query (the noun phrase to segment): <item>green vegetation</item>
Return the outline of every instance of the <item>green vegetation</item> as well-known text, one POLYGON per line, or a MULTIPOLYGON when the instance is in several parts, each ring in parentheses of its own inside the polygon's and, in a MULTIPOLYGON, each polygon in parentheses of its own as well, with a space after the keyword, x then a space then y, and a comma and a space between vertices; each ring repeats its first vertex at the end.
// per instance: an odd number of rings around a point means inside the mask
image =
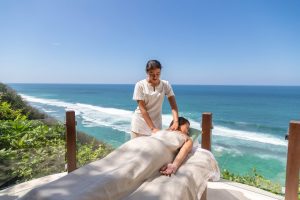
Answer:
POLYGON ((269 180, 268 180, 261 175, 255 170, 257 169, 252 169, 252 170, 249 174, 243 175, 237 175, 228 171, 229 170, 224 169, 222 172, 222 178, 228 180, 252 186, 271 192, 276 194, 283 195, 282 192, 282 186, 278 183, 274 183, 269 180))
MULTIPOLYGON (((28 119, 42 119, 48 117, 43 113, 32 107, 22 100, 22 97, 19 95, 12 89, 6 85, 2 83, 0 83, 0 102, 6 102, 10 104, 12 110, 18 110, 28 117, 28 119)), ((2 120, 2 119, 0 115, 0 120, 2 120)))
MULTIPOLYGON (((282 190, 282 185, 278 183, 274 183, 260 175, 255 168, 248 174, 244 175, 237 175, 228 171, 229 170, 224 169, 222 172, 222 178, 227 180, 244 184, 256 187, 267 191, 276 194, 284 196, 284 194, 282 190)), ((299 179, 298 198, 300 200, 300 181, 299 179)))
MULTIPOLYGON (((57 121, 42 113, 31 107, 18 95, 11 89, 5 85, 0 83, 0 189, 2 189, 16 183, 27 181, 31 179, 65 171, 65 145, 65 126, 61 123, 57 121)), ((93 161, 103 157, 114 149, 110 146, 100 142, 89 136, 83 133, 78 133, 77 152, 77 166, 79 167, 93 161)))

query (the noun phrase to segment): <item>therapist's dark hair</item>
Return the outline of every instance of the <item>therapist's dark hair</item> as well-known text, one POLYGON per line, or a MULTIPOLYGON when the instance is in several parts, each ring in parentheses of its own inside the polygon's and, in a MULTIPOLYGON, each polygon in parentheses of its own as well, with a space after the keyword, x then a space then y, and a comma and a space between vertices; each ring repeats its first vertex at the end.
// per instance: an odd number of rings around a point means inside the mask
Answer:
MULTIPOLYGON (((183 117, 179 117, 178 120, 179 126, 183 125, 187 123, 190 125, 190 123, 187 119, 183 117)), ((169 126, 170 128, 173 124, 174 122, 173 119, 169 126)))
POLYGON ((149 60, 146 65, 146 70, 147 74, 150 70, 157 69, 162 69, 161 63, 157 60, 149 60))

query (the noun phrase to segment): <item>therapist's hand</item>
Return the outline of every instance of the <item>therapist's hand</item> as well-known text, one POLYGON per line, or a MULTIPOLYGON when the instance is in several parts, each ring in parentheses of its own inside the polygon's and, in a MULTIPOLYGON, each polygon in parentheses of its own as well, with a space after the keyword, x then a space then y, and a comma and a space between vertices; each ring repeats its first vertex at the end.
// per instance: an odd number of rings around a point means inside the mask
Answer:
POLYGON ((152 132, 152 134, 158 132, 160 129, 155 128, 151 130, 152 132))
POLYGON ((170 129, 167 129, 173 131, 178 130, 179 125, 178 121, 174 121, 171 127, 168 128, 170 129))

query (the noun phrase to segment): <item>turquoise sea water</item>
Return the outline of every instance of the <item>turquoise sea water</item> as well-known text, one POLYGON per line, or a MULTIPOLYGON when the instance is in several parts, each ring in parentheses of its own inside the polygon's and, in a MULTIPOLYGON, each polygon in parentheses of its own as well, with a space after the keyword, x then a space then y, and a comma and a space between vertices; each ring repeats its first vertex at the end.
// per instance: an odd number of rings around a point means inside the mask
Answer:
MULTIPOLYGON (((213 127, 212 150, 219 163, 221 169, 227 169, 235 173, 244 174, 255 168, 267 178, 284 184, 285 173, 287 142, 283 139, 288 130, 289 120, 300 120, 300 87, 278 86, 203 86, 173 85, 174 90, 181 116, 187 117, 191 122, 192 127, 200 130, 201 112, 213 112, 213 127)), ((59 84, 8 84, 33 106, 64 122, 66 110, 76 110, 77 129, 85 132, 116 147, 129 140, 131 114, 136 107, 136 102, 132 100, 134 85, 59 84)), ((163 108, 163 126, 167 127, 171 119, 170 108, 166 98, 163 108)))

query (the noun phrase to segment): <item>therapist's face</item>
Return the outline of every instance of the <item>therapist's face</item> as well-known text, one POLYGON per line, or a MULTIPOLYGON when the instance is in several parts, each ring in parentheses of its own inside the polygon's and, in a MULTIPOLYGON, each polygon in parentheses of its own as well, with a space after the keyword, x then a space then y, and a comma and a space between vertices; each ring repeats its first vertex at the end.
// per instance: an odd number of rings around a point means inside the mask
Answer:
POLYGON ((149 70, 147 73, 148 77, 148 81, 153 84, 158 84, 160 80, 160 78, 161 70, 158 68, 154 68, 156 69, 149 70))

